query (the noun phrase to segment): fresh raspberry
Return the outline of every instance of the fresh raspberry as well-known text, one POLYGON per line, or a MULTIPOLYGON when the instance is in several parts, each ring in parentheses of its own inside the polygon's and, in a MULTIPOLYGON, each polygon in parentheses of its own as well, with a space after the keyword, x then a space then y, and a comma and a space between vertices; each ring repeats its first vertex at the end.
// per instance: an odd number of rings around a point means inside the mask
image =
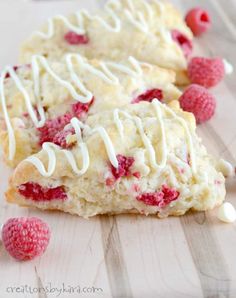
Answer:
POLYGON ((216 106, 216 101, 213 95, 211 95, 207 89, 201 86, 193 84, 188 87, 180 98, 179 100, 181 106, 184 111, 192 112, 194 114, 197 123, 201 123, 206 121, 208 120, 214 115, 216 106))
POLYGON ((125 176, 126 177, 131 175, 130 169, 135 161, 133 157, 127 157, 119 154, 119 155, 116 156, 118 161, 118 166, 117 170, 113 165, 111 165, 111 169, 113 176, 117 179, 118 179, 125 176))
POLYGON ((172 30, 172 37, 175 42, 180 46, 185 56, 185 57, 189 57, 191 54, 193 50, 193 45, 191 40, 186 36, 184 34, 177 30, 172 30))
POLYGON ((89 38, 85 35, 81 35, 76 33, 72 31, 70 31, 65 34, 64 39, 71 45, 76 45, 87 44, 89 42, 89 38))
POLYGON ((72 128, 69 129, 63 129, 63 130, 58 132, 54 137, 52 141, 55 144, 65 149, 69 149, 73 147, 74 143, 67 144, 67 138, 70 134, 71 135, 75 134, 75 130, 72 128))
POLYGON ((188 68, 188 75, 192 83, 201 85, 207 88, 213 87, 214 86, 218 84, 223 78, 225 74, 225 69, 223 60, 220 58, 212 58, 214 59, 199 57, 193 57, 189 63, 188 68))
POLYGON ((45 202, 53 200, 65 200, 67 199, 67 195, 65 191, 63 186, 59 186, 54 188, 49 188, 43 187, 37 183, 29 182, 19 186, 18 190, 21 195, 28 199, 32 200, 36 202, 45 202))
POLYGON ((70 119, 71 120, 73 116, 71 113, 67 112, 67 113, 54 119, 48 119, 45 123, 43 127, 38 128, 39 134, 39 143, 42 147, 43 142, 53 142, 53 140, 58 131, 62 131, 65 126, 70 123, 70 119))
POLYGON ((150 193, 144 193, 136 197, 137 200, 142 202, 146 204, 147 205, 153 206, 157 206, 163 208, 170 204, 173 201, 177 200, 179 196, 179 192, 172 188, 167 187, 169 186, 163 185, 161 191, 150 193))
POLYGON ((188 26, 192 31, 195 36, 199 36, 205 32, 210 28, 211 24, 211 20, 209 15, 208 12, 203 9, 199 7, 198 7, 191 9, 187 14, 185 20, 188 26))
POLYGON ((38 218, 34 217, 28 218, 21 217, 19 218, 12 218, 7 221, 3 226, 2 231, 2 240, 5 247, 9 254, 16 259, 22 261, 31 260, 38 256, 42 255, 45 251, 49 243, 50 237, 50 230, 47 224, 38 218))
POLYGON ((80 118, 86 113, 88 113, 89 109, 93 103, 94 101, 94 96, 91 101, 89 103, 85 103, 77 102, 72 105, 72 112, 75 117, 80 118))
POLYGON ((156 98, 157 99, 161 101, 162 101, 163 97, 163 91, 160 89, 151 89, 149 90, 148 90, 142 94, 140 95, 131 102, 134 103, 139 103, 141 101, 152 102, 152 100, 156 98))

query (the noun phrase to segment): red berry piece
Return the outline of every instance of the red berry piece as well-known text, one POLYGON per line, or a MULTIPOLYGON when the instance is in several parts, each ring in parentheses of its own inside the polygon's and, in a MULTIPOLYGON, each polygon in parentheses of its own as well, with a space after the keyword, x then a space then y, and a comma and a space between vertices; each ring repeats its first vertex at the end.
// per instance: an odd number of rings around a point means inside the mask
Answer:
POLYGON ((191 54, 193 50, 193 45, 191 40, 185 35, 179 31, 177 30, 172 30, 172 37, 175 42, 180 46, 185 56, 185 57, 189 57, 191 54))
POLYGON ((157 99, 160 101, 164 100, 163 99, 163 91, 160 89, 150 89, 152 90, 147 90, 147 91, 140 95, 131 102, 134 103, 138 103, 142 101, 151 102, 152 102, 152 100, 156 98, 157 99))
POLYGON ((149 193, 144 193, 136 197, 137 200, 142 202, 147 205, 152 206, 157 206, 161 208, 163 208, 170 204, 173 201, 177 200, 179 196, 179 192, 172 188, 167 187, 169 186, 163 185, 161 191, 149 193))
POLYGON ((195 8, 194 8, 188 12, 185 19, 186 23, 188 26, 192 31, 195 36, 199 36, 205 32, 210 28, 211 24, 211 20, 209 15, 208 12, 203 9, 199 7, 195 8))
POLYGON ((113 175, 116 179, 118 179, 122 177, 126 177, 132 175, 130 169, 135 161, 133 157, 128 157, 118 154, 120 155, 117 155, 118 164, 118 168, 116 168, 113 166, 111 166, 111 170, 113 175))
POLYGON ((88 44, 89 40, 89 38, 85 35, 81 35, 76 33, 72 31, 70 31, 65 34, 64 39, 71 45, 81 45, 88 44))
POLYGON ((209 120, 214 115, 216 107, 216 101, 213 95, 209 93, 209 91, 205 88, 201 86, 192 84, 188 87, 180 98, 179 100, 181 106, 184 111, 192 112, 194 115, 198 124, 202 123, 209 120))
POLYGON ((94 101, 94 96, 91 101, 89 103, 85 103, 77 102, 72 105, 72 112, 75 117, 80 118, 84 116, 84 114, 88 113, 89 110, 94 101))
POLYGON ((54 137, 52 141, 55 144, 63 148, 64 149, 71 149, 75 143, 67 143, 67 137, 71 135, 75 134, 75 130, 72 128, 68 129, 63 129, 63 130, 58 132, 54 137))
POLYGON ((67 124, 69 124, 73 116, 71 113, 67 112, 67 113, 63 115, 53 119, 48 119, 45 123, 43 127, 38 128, 39 136, 39 143, 42 147, 43 142, 53 142, 53 140, 58 131, 62 131, 67 124))
POLYGON ((35 217, 27 218, 20 217, 22 218, 12 218, 7 221, 3 226, 2 231, 2 240, 5 247, 9 254, 16 259, 22 261, 30 260, 42 255, 45 251, 49 243, 50 237, 50 230, 47 224, 41 220, 35 217))
POLYGON ((67 195, 65 191, 63 186, 59 186, 54 188, 49 188, 43 187, 37 183, 29 182, 19 186, 18 191, 19 193, 27 199, 29 199, 36 202, 45 202, 53 200, 65 200, 67 199, 67 195))
POLYGON ((188 75, 192 83, 201 85, 207 88, 209 88, 217 85, 223 78, 225 74, 225 68, 223 60, 220 58, 214 58, 214 59, 199 57, 193 57, 189 63, 188 68, 188 75))

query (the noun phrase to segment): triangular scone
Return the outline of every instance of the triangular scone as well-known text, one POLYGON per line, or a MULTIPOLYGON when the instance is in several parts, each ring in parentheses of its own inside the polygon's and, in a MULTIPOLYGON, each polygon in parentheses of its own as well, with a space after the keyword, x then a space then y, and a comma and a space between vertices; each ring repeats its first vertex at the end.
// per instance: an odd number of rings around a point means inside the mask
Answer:
POLYGON ((214 159, 208 154, 195 133, 195 121, 193 115, 182 111, 178 106, 177 102, 172 102, 172 108, 155 100, 151 103, 141 103, 137 105, 130 105, 124 108, 106 112, 89 117, 85 126, 73 118, 71 127, 66 127, 76 132, 77 136, 70 137, 66 140, 75 144, 70 150, 62 150, 52 144, 44 144, 44 150, 22 162, 16 169, 10 181, 10 185, 6 195, 9 202, 13 202, 23 206, 33 206, 43 209, 56 209, 85 217, 89 217, 99 214, 107 214, 130 213, 153 214, 163 217, 170 215, 183 215, 188 209, 199 210, 208 210, 222 203, 225 196, 225 181, 223 175, 216 169, 214 159), (79 142, 75 143, 76 138, 79 142))
POLYGON ((176 9, 169 3, 156 0, 147 1, 145 0, 116 0, 107 2, 104 10, 96 15, 92 15, 87 11, 83 10, 79 11, 68 17, 59 15, 52 17, 40 32, 35 32, 22 46, 20 59, 22 63, 28 63, 33 55, 38 53, 57 61, 67 52, 74 52, 79 53, 89 58, 108 59, 119 61, 131 55, 140 60, 174 70, 177 74, 177 84, 185 84, 187 79, 186 72, 187 65, 186 58, 191 52, 192 48, 192 34, 190 29, 186 25, 182 17, 176 9))
POLYGON ((70 120, 74 116, 78 117, 83 121, 88 115, 142 100, 151 101, 155 96, 164 101, 172 99, 178 99, 181 93, 173 84, 175 77, 174 72, 144 63, 142 63, 131 57, 120 63, 94 60, 90 61, 77 54, 68 54, 59 62, 49 62, 42 56, 33 56, 31 64, 17 67, 6 67, 1 76, 0 91, 1 104, 0 109, 1 116, 0 123, 0 136, 5 158, 9 165, 15 166, 23 159, 41 149, 41 144, 46 141, 54 141, 60 145, 60 140, 55 136, 70 120))

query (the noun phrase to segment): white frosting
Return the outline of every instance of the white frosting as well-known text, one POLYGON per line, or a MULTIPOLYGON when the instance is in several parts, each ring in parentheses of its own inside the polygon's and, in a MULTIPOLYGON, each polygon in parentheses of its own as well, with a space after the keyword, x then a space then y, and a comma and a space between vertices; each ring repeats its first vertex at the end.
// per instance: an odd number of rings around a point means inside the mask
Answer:
POLYGON ((75 25, 69 22, 69 21, 66 17, 61 15, 57 15, 49 19, 48 20, 48 29, 46 33, 40 31, 34 32, 34 35, 37 35, 44 39, 50 39, 54 36, 55 32, 55 27, 54 22, 56 21, 60 21, 70 30, 80 35, 82 35, 86 33, 84 26, 84 18, 86 18, 90 20, 95 20, 99 22, 106 30, 114 32, 119 32, 121 28, 121 24, 120 20, 116 15, 110 5, 106 5, 105 9, 108 14, 112 19, 115 25, 114 27, 113 27, 104 21, 101 17, 97 16, 92 16, 87 10, 83 10, 76 12, 76 16, 78 25, 75 25))
MULTIPOLYGON (((161 18, 164 11, 164 4, 156 0, 154 0, 151 4, 144 0, 141 0, 140 2, 142 6, 139 11, 134 4, 136 0, 127 0, 127 6, 122 5, 118 0, 117 1, 111 0, 105 6, 105 10, 110 18, 112 19, 112 23, 114 23, 114 27, 107 22, 101 17, 96 15, 92 15, 86 10, 82 10, 75 13, 77 21, 76 25, 71 23, 67 18, 61 15, 55 16, 48 20, 48 28, 46 33, 38 31, 33 34, 39 36, 43 39, 50 39, 54 36, 55 32, 55 21, 59 21, 63 23, 68 29, 80 35, 86 34, 86 30, 84 24, 84 20, 87 19, 91 21, 96 21, 100 23, 106 30, 116 33, 121 31, 121 20, 114 10, 117 9, 121 11, 122 15, 124 14, 131 24, 139 30, 147 34, 150 30, 150 26, 149 23, 152 23, 154 16, 152 4, 156 5, 160 11, 160 16, 161 18), (143 13, 146 12, 146 15, 143 13)), ((169 42, 169 35, 166 30, 164 37, 169 42)))
POLYGON ((18 89, 23 95, 28 113, 33 122, 36 127, 42 127, 46 120, 46 116, 40 101, 40 67, 44 69, 53 79, 69 91, 73 99, 83 103, 87 103, 91 101, 93 97, 92 92, 86 88, 74 69, 74 62, 87 71, 95 75, 108 84, 119 84, 119 78, 111 71, 114 70, 127 74, 133 77, 141 76, 142 72, 141 63, 131 56, 129 59, 130 67, 120 63, 110 62, 100 62, 99 66, 100 66, 102 70, 96 68, 87 62, 83 57, 78 54, 66 54, 65 59, 66 64, 71 80, 80 92, 79 94, 75 87, 68 81, 62 79, 53 71, 45 57, 38 55, 33 55, 31 64, 33 81, 34 96, 35 95, 37 102, 37 110, 35 111, 29 94, 13 68, 14 67, 7 66, 2 72, 0 80, 0 96, 4 118, 6 123, 9 139, 9 160, 13 160, 14 156, 15 156, 16 144, 14 132, 7 109, 5 93, 4 79, 8 73, 18 89), (39 114, 40 118, 39 120, 37 114, 39 114))
POLYGON ((226 223, 232 223, 236 221, 236 211, 234 207, 231 203, 227 202, 225 202, 219 207, 217 216, 219 220, 220 220, 226 223))
POLYGON ((225 72, 227 75, 231 75, 233 73, 234 69, 233 65, 229 63, 226 59, 223 59, 224 66, 225 68, 225 72))
MULTIPOLYGON (((83 123, 74 117, 71 122, 71 124, 75 130, 77 138, 77 145, 80 149, 83 163, 82 169, 78 169, 75 158, 70 150, 60 149, 60 147, 51 143, 43 143, 43 150, 47 153, 49 162, 47 170, 45 168, 41 160, 33 155, 25 160, 31 163, 37 168, 41 175, 48 177, 52 175, 56 168, 56 150, 61 150, 65 155, 74 173, 80 176, 86 172, 90 163, 90 159, 87 146, 82 137, 81 128, 85 130, 88 135, 90 135, 98 133, 103 141, 105 146, 108 158, 114 167, 118 169, 118 163, 114 146, 105 128, 101 126, 93 129, 83 123)), ((152 102, 152 105, 156 112, 156 117, 160 126, 162 141, 162 155, 160 164, 157 164, 156 159, 156 152, 150 140, 145 133, 142 121, 139 117, 130 115, 130 114, 119 109, 114 110, 114 121, 119 133, 123 138, 124 132, 124 128, 119 115, 122 115, 134 122, 139 132, 140 136, 149 156, 150 165, 154 168, 159 169, 166 167, 168 154, 166 135, 163 118, 162 117, 162 109, 164 109, 173 115, 173 118, 181 123, 186 131, 186 133, 188 144, 192 144, 192 138, 190 133, 188 130, 185 120, 176 115, 172 110, 165 105, 160 103, 157 99, 152 102)), ((191 163, 193 172, 195 167, 194 160, 194 149, 191 147, 191 163)))
POLYGON ((196 172, 196 165, 195 154, 194 150, 193 141, 190 130, 185 120, 177 115, 174 111, 169 108, 168 106, 164 105, 164 107, 168 113, 169 112, 172 115, 174 119, 178 121, 183 127, 186 133, 187 137, 187 141, 190 157, 192 169, 195 174, 196 172))

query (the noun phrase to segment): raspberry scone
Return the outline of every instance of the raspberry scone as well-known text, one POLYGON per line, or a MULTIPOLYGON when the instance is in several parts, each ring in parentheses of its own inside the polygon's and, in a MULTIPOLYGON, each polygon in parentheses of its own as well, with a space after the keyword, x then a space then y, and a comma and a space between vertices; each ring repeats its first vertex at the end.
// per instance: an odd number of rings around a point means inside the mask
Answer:
POLYGON ((89 61, 78 54, 68 54, 59 62, 48 61, 42 56, 34 55, 31 64, 18 67, 6 67, 1 76, 0 81, 1 115, 0 122, 0 136, 5 158, 10 166, 14 167, 23 159, 41 149, 41 145, 45 142, 53 142, 62 146, 67 146, 61 138, 60 132, 74 115, 82 121, 86 120, 87 115, 121 106, 130 103, 134 104, 143 101, 152 101, 156 96, 159 100, 168 101, 173 98, 178 99, 181 93, 173 84, 175 77, 175 72, 140 62, 131 57, 126 61, 119 63, 98 61, 98 60, 89 61))
POLYGON ((42 29, 42 31, 36 32, 23 45, 20 58, 22 63, 28 63, 32 55, 36 54, 40 54, 51 59, 57 60, 68 52, 74 52, 79 53, 89 58, 108 59, 119 61, 130 56, 130 55, 142 61, 158 65, 165 68, 172 69, 177 73, 177 84, 185 84, 187 79, 186 72, 187 64, 186 59, 192 50, 192 34, 190 29, 186 25, 182 17, 179 13, 171 4, 154 0, 149 1, 143 0, 116 0, 107 2, 104 10, 96 15, 91 15, 87 10, 82 10, 75 13, 67 18, 61 15, 53 16, 42 29))
POLYGON ((73 133, 67 140, 69 144, 74 144, 69 149, 63 149, 51 143, 44 143, 43 150, 21 162, 16 169, 10 181, 10 185, 6 195, 8 201, 24 206, 33 206, 43 209, 55 209, 85 217, 85 218, 100 214, 139 213, 147 215, 154 214, 163 217, 171 215, 183 215, 188 209, 199 210, 207 210, 221 204, 225 196, 225 180, 222 173, 218 171, 213 158, 207 154, 206 150, 195 133, 196 126, 193 115, 180 109, 177 100, 167 105, 155 100, 151 103, 140 103, 136 105, 129 105, 124 108, 97 114, 89 117, 85 125, 76 118, 72 119, 70 124, 64 129, 64 133, 69 130, 73 133))

